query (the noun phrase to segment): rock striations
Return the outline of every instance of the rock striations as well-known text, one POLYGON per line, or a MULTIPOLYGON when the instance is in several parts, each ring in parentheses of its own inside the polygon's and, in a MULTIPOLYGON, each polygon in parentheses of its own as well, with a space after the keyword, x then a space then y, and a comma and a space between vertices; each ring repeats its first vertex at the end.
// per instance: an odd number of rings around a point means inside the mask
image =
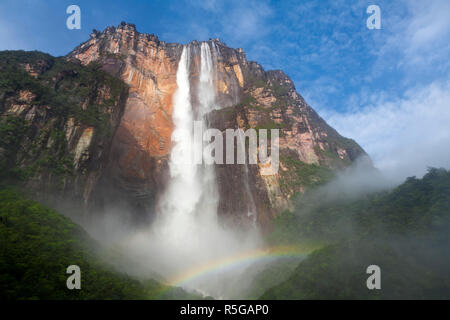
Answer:
MULTIPOLYGON (((176 73, 183 45, 163 42, 154 35, 139 33, 134 25, 122 23, 117 27, 108 27, 102 32, 94 31, 89 40, 77 47, 65 57, 67 64, 88 68, 95 66, 115 78, 120 79, 129 87, 112 101, 107 86, 87 87, 89 101, 77 100, 81 110, 109 102, 101 111, 109 117, 108 129, 111 134, 99 139, 95 126, 89 126, 69 115, 61 118, 46 116, 46 106, 33 103, 35 93, 30 89, 24 88, 2 98, 1 115, 14 114, 35 123, 37 117, 47 119, 36 124, 39 134, 49 131, 50 136, 53 127, 57 127, 69 147, 65 152, 72 163, 74 172, 84 172, 78 183, 84 204, 88 207, 98 209, 121 205, 134 212, 137 218, 154 211, 168 178, 168 161, 171 149, 173 95, 177 88, 176 73)), ((288 76, 279 70, 266 71, 256 62, 248 61, 243 50, 230 48, 216 38, 207 42, 215 51, 215 85, 217 93, 217 108, 208 115, 209 126, 222 130, 234 128, 255 128, 280 129, 280 169, 271 175, 262 175, 259 165, 215 165, 219 196, 219 214, 230 216, 239 223, 249 223, 248 207, 257 212, 257 222, 266 227, 277 213, 289 207, 292 196, 329 179, 335 170, 344 169, 362 156, 370 161, 362 148, 352 140, 343 137, 327 124, 303 99, 288 76)), ((195 88, 199 79, 200 42, 194 41, 189 44, 191 52, 190 75, 191 87, 195 88)), ((39 78, 47 72, 46 59, 23 64, 22 69, 32 77, 39 78)), ((73 77, 69 70, 62 70, 44 83, 56 89, 60 80, 73 77)), ((48 139, 41 143, 52 144, 48 139)))

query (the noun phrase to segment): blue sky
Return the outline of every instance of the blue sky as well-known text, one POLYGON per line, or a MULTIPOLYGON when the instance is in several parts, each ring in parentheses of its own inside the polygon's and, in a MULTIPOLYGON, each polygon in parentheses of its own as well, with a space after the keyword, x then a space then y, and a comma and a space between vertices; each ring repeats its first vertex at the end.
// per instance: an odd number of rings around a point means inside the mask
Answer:
POLYGON ((427 165, 450 167, 450 0, 366 0, 244 1, 193 0, 188 1, 130 0, 124 1, 46 0, 2 0, 0 4, 0 49, 40 50, 56 55, 63 55, 88 38, 93 28, 101 30, 110 25, 117 25, 122 21, 134 23, 140 32, 154 33, 163 41, 187 43, 192 40, 205 40, 218 37, 230 46, 244 48, 249 60, 256 60, 266 69, 282 69, 294 80, 297 90, 326 120, 343 134, 357 140, 370 154, 379 168, 400 177, 423 173, 427 165), (65 23, 67 18, 66 9, 72 3, 81 7, 82 30, 67 30, 65 23), (371 3, 381 7, 381 30, 369 30, 366 26, 367 14, 366 9, 371 3))

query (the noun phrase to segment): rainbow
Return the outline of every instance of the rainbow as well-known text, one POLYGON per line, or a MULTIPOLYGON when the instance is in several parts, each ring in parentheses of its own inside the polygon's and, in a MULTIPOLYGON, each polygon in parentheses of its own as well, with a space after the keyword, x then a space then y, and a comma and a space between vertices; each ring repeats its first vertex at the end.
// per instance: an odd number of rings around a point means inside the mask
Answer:
POLYGON ((222 269, 232 268, 242 264, 271 259, 278 257, 295 256, 301 257, 306 255, 316 249, 315 247, 285 246, 278 246, 274 247, 268 247, 244 252, 217 260, 206 262, 208 263, 192 268, 185 272, 174 277, 168 281, 167 285, 174 287, 178 287, 198 277, 212 273, 222 269))

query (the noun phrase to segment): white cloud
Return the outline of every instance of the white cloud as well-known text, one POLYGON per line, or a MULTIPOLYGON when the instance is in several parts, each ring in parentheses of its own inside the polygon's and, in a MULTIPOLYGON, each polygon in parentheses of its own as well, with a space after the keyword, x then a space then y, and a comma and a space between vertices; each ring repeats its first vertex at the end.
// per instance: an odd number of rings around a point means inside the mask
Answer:
POLYGON ((345 112, 341 113, 324 108, 325 103, 316 98, 317 102, 322 106, 319 110, 322 116, 343 135, 353 138, 364 147, 374 161, 375 165, 391 177, 399 180, 412 175, 420 176, 426 172, 427 166, 445 167, 450 169, 450 79, 449 75, 450 37, 450 0, 433 0, 426 2, 404 0, 405 15, 400 14, 401 10, 391 12, 384 10, 383 31, 377 39, 379 45, 378 58, 365 84, 360 86, 359 92, 348 97, 345 112), (381 78, 387 70, 391 71, 397 68, 398 82, 392 88, 374 89, 370 85, 373 76, 381 78))
MULTIPOLYGON (((179 21, 170 21, 173 28, 169 28, 167 33, 162 34, 162 38, 169 38, 173 41, 185 43, 194 39, 201 41, 206 40, 212 37, 219 37, 229 45, 233 47, 243 47, 248 48, 253 44, 259 41, 270 32, 270 24, 267 19, 272 15, 273 10, 266 0, 255 1, 251 0, 247 1, 233 0, 228 1, 208 0, 203 1, 199 0, 189 1, 185 0, 185 6, 189 7, 183 20, 179 21)), ((173 4, 172 11, 179 11, 180 5, 173 4)), ((260 45, 265 42, 259 42, 260 45)))
POLYGON ((380 38, 380 44, 378 52, 379 58, 377 68, 392 64, 392 57, 398 60, 396 64, 407 72, 414 72, 435 66, 436 63, 443 63, 449 68, 448 59, 450 48, 449 38, 450 40, 450 1, 446 0, 414 1, 407 0, 403 1, 407 12, 405 16, 401 17, 392 15, 386 23, 386 37, 380 38))
POLYGON ((412 8, 416 13, 413 19, 407 29, 408 35, 410 39, 410 45, 412 49, 423 47, 428 45, 441 44, 444 42, 449 42, 447 37, 450 32, 450 21, 449 17, 450 7, 450 2, 447 0, 435 0, 427 3, 423 2, 410 2, 413 7, 412 8))
POLYGON ((393 178, 401 179, 411 175, 422 175, 426 170, 427 166, 442 166, 450 169, 450 81, 444 82, 435 82, 423 88, 410 89, 402 98, 387 100, 380 95, 378 101, 373 104, 368 105, 355 112, 339 113, 332 111, 321 111, 322 116, 343 135, 353 138, 361 144, 373 159, 377 167, 393 178))
POLYGON ((266 23, 266 19, 271 15, 271 8, 263 2, 251 2, 239 2, 240 4, 233 8, 229 13, 225 13, 224 17, 221 21, 225 35, 228 37, 238 41, 246 41, 260 38, 266 34, 269 30, 270 26, 266 23))

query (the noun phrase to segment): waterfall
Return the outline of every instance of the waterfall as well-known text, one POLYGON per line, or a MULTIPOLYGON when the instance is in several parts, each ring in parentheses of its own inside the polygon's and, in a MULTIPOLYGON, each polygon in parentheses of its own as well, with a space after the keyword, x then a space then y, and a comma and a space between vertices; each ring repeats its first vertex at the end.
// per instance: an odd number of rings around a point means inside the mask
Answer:
POLYGON ((171 178, 168 189, 163 200, 162 211, 160 215, 165 222, 164 227, 173 232, 178 239, 188 225, 191 231, 198 221, 193 221, 199 216, 211 220, 215 220, 217 213, 217 206, 218 198, 214 170, 212 165, 201 166, 194 163, 194 153, 199 149, 194 145, 193 128, 193 120, 201 121, 204 128, 208 126, 203 116, 215 108, 215 90, 213 81, 214 73, 211 51, 207 43, 203 42, 201 46, 201 56, 200 73, 197 97, 199 102, 197 119, 195 118, 191 98, 189 74, 190 64, 190 46, 184 46, 177 72, 177 84, 178 88, 174 95, 173 116, 174 130, 172 134, 173 145, 169 165, 171 178))
MULTIPOLYGON (((215 99, 216 95, 214 85, 214 81, 217 81, 217 59, 220 53, 215 43, 211 42, 211 49, 207 42, 201 42, 201 64, 199 84, 198 97, 200 104, 200 115, 204 115, 217 108, 215 99)), ((248 166, 247 162, 244 166, 244 181, 245 191, 249 200, 247 212, 248 217, 252 218, 253 223, 256 223, 256 205, 248 181, 249 177, 248 166)), ((214 169, 211 167, 206 169, 205 176, 209 178, 205 181, 204 186, 209 190, 215 190, 216 183, 212 180, 215 179, 214 169)), ((207 125, 204 120, 202 125, 206 126, 207 125)), ((239 138, 243 144, 241 135, 239 138)))
MULTIPOLYGON (((245 174, 243 184, 244 182, 245 189, 249 202, 247 205, 247 216, 252 219, 253 225, 256 226, 257 216, 257 210, 253 195, 250 189, 249 180, 249 174, 248 165, 247 161, 244 165, 244 172, 245 174)), ((241 139, 241 143, 244 143, 241 136, 239 136, 239 139, 241 139)))
MULTIPOLYGON (((173 144, 169 162, 170 176, 167 188, 160 201, 160 208, 155 221, 149 231, 134 234, 127 242, 130 253, 136 252, 135 258, 148 264, 150 269, 163 277, 170 284, 170 280, 190 270, 200 269, 204 266, 253 249, 260 244, 257 231, 243 233, 223 226, 219 223, 217 216, 218 201, 217 182, 213 165, 197 164, 193 160, 197 148, 194 144, 193 120, 202 121, 202 126, 207 127, 205 116, 216 108, 217 54, 213 45, 212 49, 206 41, 200 44, 200 60, 198 84, 196 93, 198 105, 194 106, 191 100, 191 88, 190 69, 196 67, 190 53, 195 53, 197 48, 192 44, 184 45, 176 74, 177 89, 174 95, 172 116, 174 127, 172 138, 173 144)), ((233 281, 239 283, 238 276, 242 271, 241 269, 218 270, 213 273, 198 277, 180 285, 188 289, 193 289, 218 298, 230 297, 230 290, 236 290, 236 284, 231 289, 229 285, 233 281)))
MULTIPOLYGON (((197 96, 199 103, 199 117, 198 121, 201 121, 204 128, 209 127, 205 117, 208 113, 217 108, 216 103, 216 90, 215 85, 217 65, 213 57, 211 50, 207 42, 202 42, 201 45, 200 68, 200 72, 197 96)), ((217 214, 218 198, 217 183, 213 165, 206 165, 202 167, 202 184, 203 188, 202 195, 203 195, 202 200, 203 207, 198 211, 207 213, 207 218, 211 220, 216 220, 217 214)), ((202 155, 205 163, 209 163, 207 157, 211 157, 211 155, 202 155)))
POLYGON ((201 185, 197 179, 198 169, 192 160, 193 152, 193 136, 192 127, 194 118, 192 110, 191 99, 189 75, 190 59, 190 50, 189 46, 184 46, 181 55, 177 72, 177 84, 178 88, 174 95, 172 116, 174 125, 172 136, 173 147, 171 152, 169 165, 171 180, 167 191, 164 197, 161 216, 168 221, 174 221, 179 219, 188 222, 189 214, 193 212, 201 196, 201 185))
POLYGON ((200 62, 201 60, 199 83, 198 98, 200 105, 200 115, 203 116, 215 108, 215 97, 216 95, 214 86, 215 66, 213 62, 212 57, 211 50, 207 42, 201 42, 201 53, 200 62))

